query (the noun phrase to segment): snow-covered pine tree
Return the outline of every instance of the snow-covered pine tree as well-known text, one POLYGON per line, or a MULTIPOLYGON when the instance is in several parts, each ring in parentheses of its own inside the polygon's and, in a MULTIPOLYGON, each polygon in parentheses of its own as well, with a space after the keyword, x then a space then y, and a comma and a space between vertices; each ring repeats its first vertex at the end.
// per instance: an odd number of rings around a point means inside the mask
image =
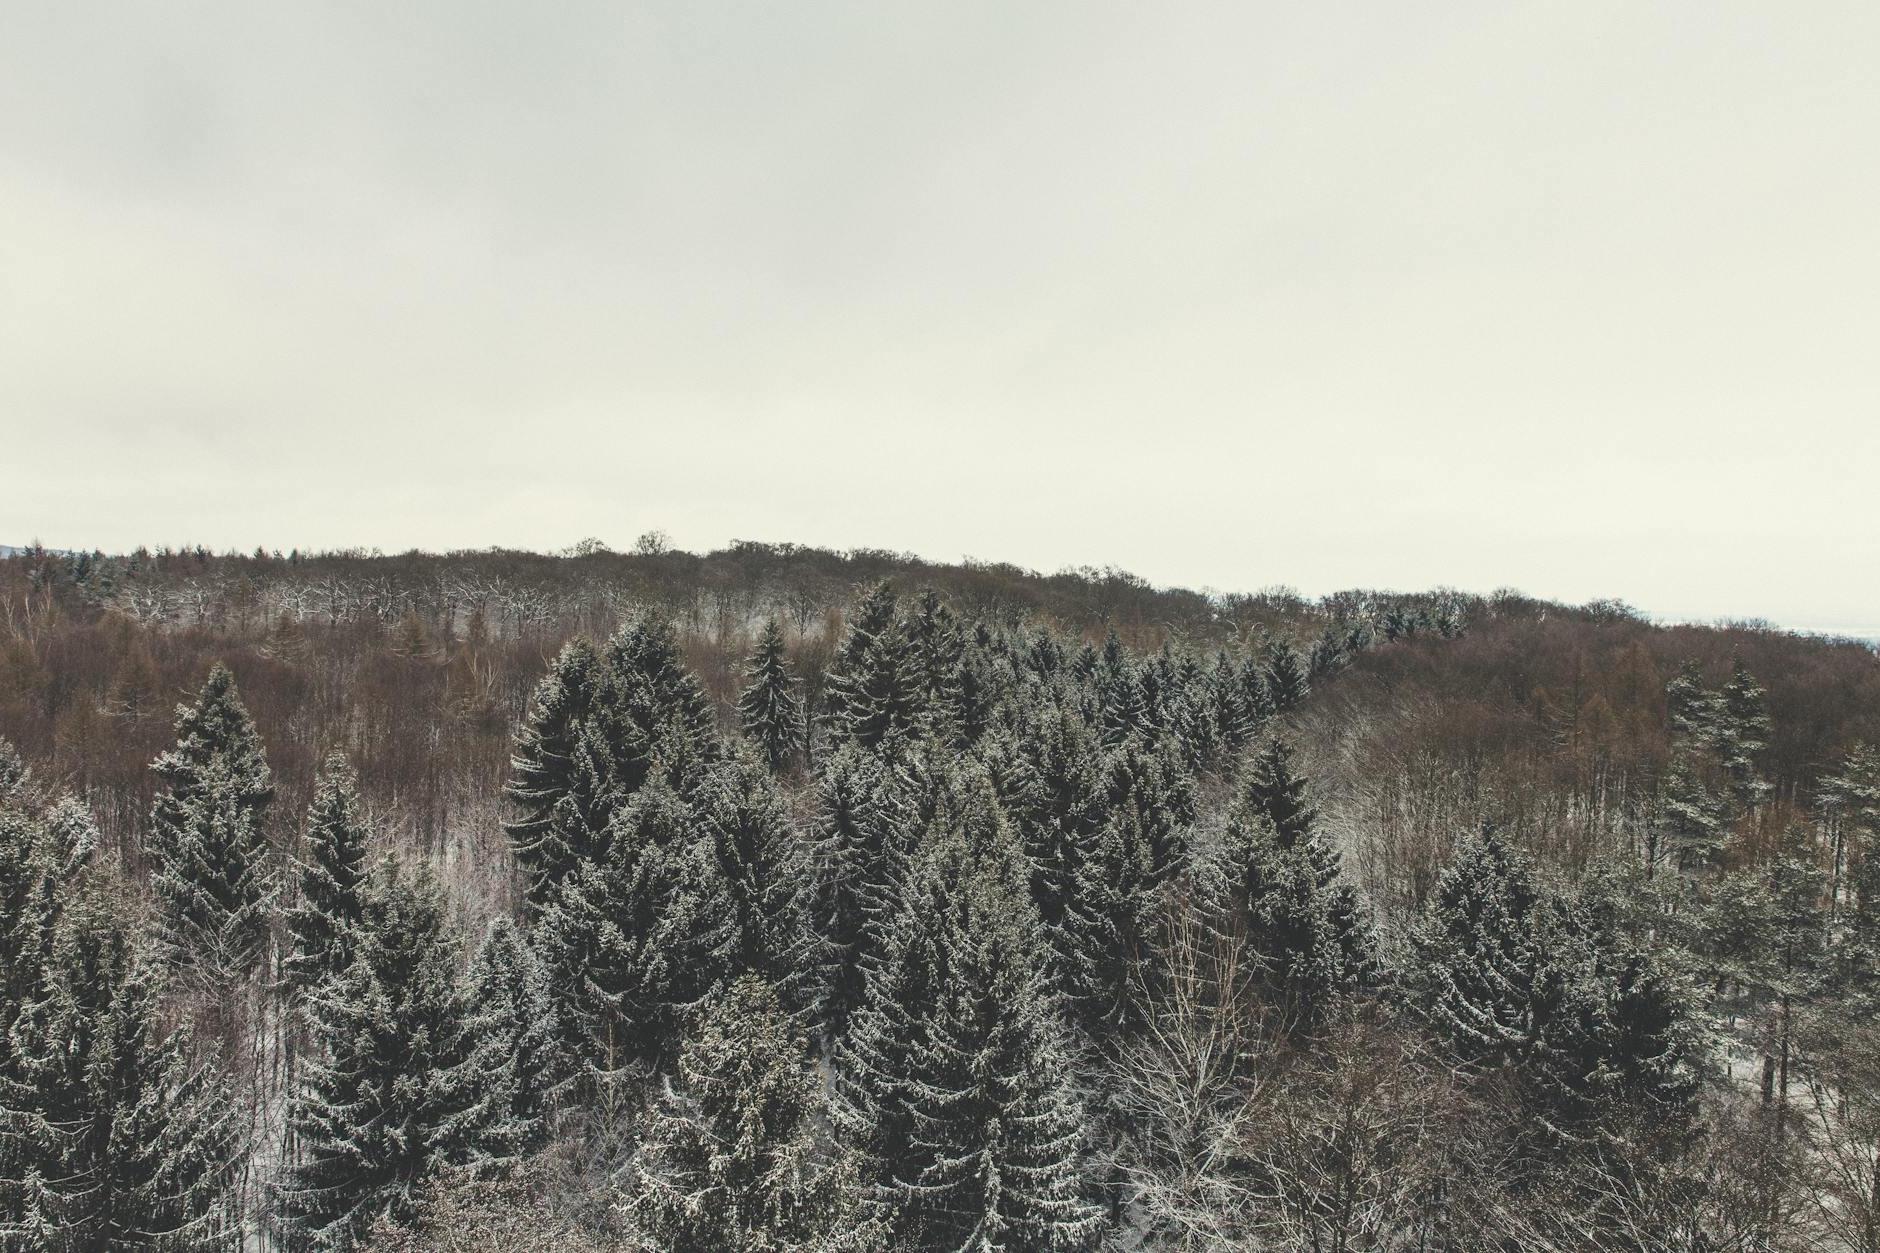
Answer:
POLYGON ((217 663, 194 702, 177 706, 176 745, 151 764, 162 785, 153 805, 147 848, 154 863, 152 883, 158 906, 158 935, 168 962, 212 980, 243 974, 257 960, 267 929, 267 911, 276 891, 262 816, 274 790, 260 738, 238 694, 231 671, 217 663))
POLYGON ((784 801, 769 774, 756 761, 734 757, 717 767, 701 788, 697 801, 702 839, 716 865, 716 880, 722 883, 729 912, 725 919, 734 935, 727 974, 752 973, 777 990, 793 1013, 803 1008, 813 996, 809 967, 808 907, 810 882, 805 848, 792 831, 784 801))
POLYGON ((1266 669, 1257 653, 1244 658, 1240 664, 1240 681, 1249 719, 1256 733, 1270 721, 1277 711, 1273 695, 1268 683, 1266 669))
POLYGON ((1217 933, 1233 952, 1253 960, 1240 963, 1283 1030, 1310 1032, 1323 1023, 1341 998, 1363 984, 1377 969, 1377 942, 1352 886, 1343 881, 1338 856, 1315 831, 1316 812, 1304 796, 1304 780, 1293 774, 1284 742, 1274 738, 1253 760, 1242 796, 1230 817, 1206 895, 1205 911, 1217 933))
POLYGON ((0 736, 0 805, 21 801, 31 782, 31 771, 13 744, 0 736))
POLYGON ((1841 759, 1834 771, 1824 776, 1816 788, 1815 806, 1830 860, 1829 906, 1831 922, 1838 922, 1847 911, 1844 903, 1855 897, 1856 877, 1866 861, 1872 860, 1880 870, 1880 751, 1865 743, 1856 743, 1841 759))
POLYGON ((1666 702, 1673 747, 1707 750, 1717 747, 1723 711, 1720 696, 1706 687, 1702 670, 1695 660, 1686 660, 1665 687, 1666 702))
POLYGON ((249 786, 231 761, 214 760, 194 772, 189 800, 176 806, 158 802, 165 809, 159 847, 161 852, 150 883, 157 903, 157 937, 167 963, 212 987, 246 974, 260 961, 278 888, 270 858, 270 849, 256 810, 244 801, 249 786))
POLYGON ((352 938, 362 918, 369 826, 358 795, 355 775, 342 755, 334 753, 325 760, 307 815, 304 857, 294 862, 299 896, 283 916, 291 943, 284 965, 283 983, 299 996, 343 971, 351 959, 352 938))
POLYGON ((0 1093, 0 1241, 5 1247, 69 1251, 145 1248, 204 1250, 229 1248, 238 1235, 230 1191, 241 1152, 227 1087, 215 1073, 190 1067, 187 1037, 181 1030, 161 1033, 157 1021, 158 971, 135 953, 121 921, 124 902, 89 894, 63 911, 36 995, 22 1006, 9 1034, 11 1055, 0 1093))
POLYGON ((835 1041, 846 1031, 849 1018, 862 1004, 866 972, 879 955, 881 940, 899 890, 895 827, 905 821, 886 765, 875 755, 848 743, 827 760, 819 778, 820 829, 811 861, 812 887, 809 906, 817 996, 816 1020, 823 1040, 835 1041))
POLYGON ((572 1056, 604 1073, 664 1058, 676 1043, 675 1005, 691 1000, 695 960, 690 950, 695 928, 723 922, 724 900, 705 900, 677 909, 682 882, 696 887, 689 863, 709 868, 696 854, 695 817, 664 779, 655 779, 639 792, 612 822, 603 857, 583 864, 536 922, 532 938, 557 1003, 558 1023, 572 1056))
POLYGON ((372 871, 352 965, 308 999, 307 1012, 314 1049, 305 1064, 289 1115, 299 1154, 281 1190, 287 1232, 297 1244, 314 1249, 350 1249, 378 1216, 409 1217, 421 1185, 437 1170, 464 1157, 459 1115, 471 1099, 461 1086, 468 1046, 455 968, 458 939, 441 892, 427 872, 406 870, 389 857, 372 871))
POLYGON ((652 1253, 718 1253, 725 1250, 815 1250, 822 1253, 879 1248, 877 1226, 863 1219, 854 1168, 846 1154, 826 1149, 818 1132, 824 1105, 822 1085, 774 989, 746 974, 704 1007, 680 1054, 676 1077, 652 1104, 625 1185, 621 1208, 629 1230, 629 1247, 652 1253))
POLYGON ((745 670, 746 685, 740 695, 738 705, 741 728, 773 772, 782 772, 796 759, 802 736, 803 710, 796 693, 797 684, 788 667, 782 628, 774 617, 767 622, 745 670))
POLYGON ((1301 703, 1309 693, 1309 677, 1296 649, 1284 641, 1275 640, 1267 646, 1263 675, 1267 696, 1275 713, 1283 714, 1301 703))
POLYGON ((563 1087, 565 1066, 554 1002, 545 971, 527 940, 507 917, 492 922, 464 977, 468 1053, 459 1072, 446 1085, 464 1094, 468 1103, 446 1117, 441 1141, 458 1146, 466 1165, 477 1175, 503 1175, 548 1141, 553 1101, 563 1087))
POLYGON ((1727 830, 1723 800, 1711 792, 1702 779, 1694 752, 1676 749, 1662 785, 1647 844, 1647 875, 1653 874, 1659 863, 1667 862, 1682 876, 1696 875, 1717 865, 1727 830))
POLYGON ((652 770, 658 772, 682 795, 689 795, 725 752, 717 731, 715 705, 695 675, 687 668, 675 626, 663 617, 649 616, 616 632, 603 652, 608 679, 595 708, 595 718, 616 755, 613 768, 619 805, 638 790, 652 770))
POLYGON ((1099 655, 1093 682, 1098 701, 1103 742, 1108 747, 1120 747, 1131 735, 1148 732, 1149 723, 1143 691, 1137 671, 1113 628, 1108 633, 1099 655))
POLYGON ((530 916, 541 914, 574 870, 603 856, 610 823, 655 771, 682 794, 691 792, 721 754, 711 700, 685 666, 675 630, 661 618, 645 618, 620 629, 598 653, 581 640, 568 645, 536 691, 527 720, 518 736, 510 781, 504 791, 520 812, 505 827, 527 876, 530 916))
POLYGON ((73 797, 61 801, 44 817, 28 810, 23 790, 0 796, 0 1079, 4 1078, 9 1027, 20 1006, 37 994, 56 928, 72 883, 86 865, 99 839, 91 814, 73 797))
POLYGON ((1215 720, 1225 753, 1231 756, 1238 753, 1256 737, 1260 725, 1249 702, 1241 674, 1228 653, 1223 650, 1216 653, 1215 665, 1209 680, 1209 692, 1215 720))
POLYGON ((967 740, 966 710, 963 685, 966 648, 958 622, 934 589, 923 590, 906 627, 910 671, 916 711, 915 719, 926 739, 948 747, 961 747, 967 740))
POLYGON ((1109 812, 1106 765, 1098 735, 1081 717, 1058 700, 1042 700, 1021 711, 1018 731, 1003 751, 988 757, 987 765, 996 782, 1001 800, 1030 863, 1032 893, 1046 936, 1057 934, 1075 892, 1075 879, 1109 812))
POLYGON ((597 654, 589 642, 578 638, 565 645, 544 678, 537 684, 526 716, 517 733, 505 795, 516 811, 503 825, 527 880, 527 897, 531 910, 543 909, 564 879, 575 867, 587 845, 590 824, 601 819, 594 798, 577 795, 577 756, 593 697, 602 680, 597 654))
POLYGON ((1308 801, 1306 780, 1293 769, 1290 743, 1276 735, 1264 744, 1249 765, 1243 795, 1244 808, 1254 814, 1263 815, 1270 823, 1281 851, 1299 854, 1312 871, 1316 888, 1314 909, 1323 909, 1325 920, 1342 956, 1337 968, 1342 984, 1360 983, 1375 972, 1378 953, 1375 933, 1362 911, 1355 887, 1343 878, 1340 857, 1318 828, 1319 811, 1308 801))
POLYGON ((913 660, 892 588, 885 581, 872 588, 862 600, 830 671, 825 694, 825 719, 834 740, 849 739, 873 750, 886 743, 902 741, 917 733, 919 709, 913 660))
POLYGON ((892 1247, 919 1250, 1078 1250, 1095 1246, 1101 1212, 1089 1202, 1082 1122, 1041 957, 1041 943, 1020 854, 1009 834, 974 837, 954 828, 939 832, 925 845, 902 894, 881 968, 838 1056, 836 1117, 842 1141, 857 1152, 873 1210, 891 1230, 892 1247))
POLYGON ((1412 938, 1413 965, 1406 973, 1419 990, 1427 1016, 1465 1060, 1490 1066, 1519 1058, 1532 1048, 1534 1026, 1528 1014, 1535 974, 1545 955, 1537 950, 1533 914, 1541 907, 1541 895, 1532 880, 1525 858, 1509 848, 1490 830, 1464 842, 1440 879, 1424 919, 1412 938))
POLYGON ((1537 887, 1524 859, 1488 832, 1466 844, 1440 881, 1426 917, 1412 937, 1413 963, 1407 974, 1431 1022, 1465 1063, 1486 1069, 1514 1065, 1545 1128, 1558 1130, 1593 1117, 1615 1095, 1663 1114, 1682 1113, 1695 1093, 1692 994, 1641 952, 1602 930, 1586 909, 1537 887))
POLYGON ((1753 810, 1768 799, 1774 788, 1761 774, 1758 762, 1768 745, 1771 729, 1765 691, 1740 660, 1736 660, 1732 675, 1718 693, 1721 716, 1718 724, 1721 764, 1729 781, 1730 790, 1739 810, 1753 810))

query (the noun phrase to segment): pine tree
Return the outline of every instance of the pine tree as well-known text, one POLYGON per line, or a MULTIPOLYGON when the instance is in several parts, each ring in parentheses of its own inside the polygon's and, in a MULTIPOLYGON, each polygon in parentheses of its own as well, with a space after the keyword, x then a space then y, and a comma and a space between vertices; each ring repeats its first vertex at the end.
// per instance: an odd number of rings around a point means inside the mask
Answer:
POLYGON ((1689 753, 1675 753, 1661 791, 1657 812, 1649 833, 1647 872, 1652 873, 1659 862, 1668 860, 1681 875, 1693 876, 1715 865, 1721 854, 1726 828, 1723 802, 1706 787, 1689 753))
MULTIPOLYGON (((574 1056, 606 1073, 666 1057, 676 1039, 675 1008, 694 996, 694 944, 703 927, 724 922, 724 899, 680 902, 682 888, 695 890, 710 861, 697 855, 693 814, 665 781, 656 780, 640 791, 612 823, 604 856, 581 866, 536 924, 533 937, 557 1004, 559 1027, 574 1056)), ((706 955, 715 966, 726 959, 723 953, 706 955)))
POLYGON ((802 707, 795 693, 796 682, 787 669, 783 633, 775 618, 767 622, 758 644, 745 669, 747 684, 739 699, 740 725, 745 735, 755 745, 772 772, 781 772, 794 760, 801 741, 802 707))
POLYGON ((1118 636, 1113 629, 1107 634, 1093 680, 1098 700, 1103 741, 1106 747, 1118 747, 1132 735, 1147 731, 1149 723, 1144 696, 1136 668, 1131 662, 1118 636))
POLYGON ((245 783, 225 761, 213 761, 198 772, 189 801, 179 806, 166 806, 159 861, 151 880, 158 907, 158 936, 167 962, 211 984, 247 973, 260 959, 276 891, 268 844, 256 811, 244 803, 245 783))
POLYGON ((1057 933, 1073 898, 1077 873, 1109 813, 1108 774, 1099 739, 1082 718, 1056 701, 1043 701, 1023 714, 1018 733, 1005 750, 989 755, 988 766, 993 771, 1002 806, 1009 815, 1031 866, 1032 894, 1047 936, 1057 933))
POLYGON ((0 736, 0 806, 22 800, 31 783, 31 771, 13 744, 0 736))
POLYGON ((890 1228, 894 1247, 919 1250, 1077 1250, 1094 1246, 1101 1215, 1087 1200, 1082 1126, 1042 964, 1040 939, 1018 850, 995 839, 975 851, 965 833, 953 830, 929 842, 910 877, 895 916, 886 958, 839 1057, 837 1121, 842 1140, 858 1153, 874 1210, 890 1228))
POLYGON ((92 897, 75 905, 60 922, 37 995, 23 1005, 10 1033, 13 1056, 0 1090, 0 1236, 11 1247, 72 1251, 127 1248, 226 1249, 238 1234, 230 1192, 239 1155, 233 1112, 225 1086, 213 1072, 190 1068, 188 1038, 181 1030, 161 1035, 157 1025, 157 971, 135 954, 113 903, 92 897))
POLYGON ((1825 775, 1817 786, 1816 807, 1824 833, 1824 843, 1830 851, 1829 908, 1832 922, 1839 922, 1844 912, 1844 903, 1856 883, 1856 875, 1867 860, 1880 861, 1874 854, 1880 843, 1880 751, 1859 742, 1848 751, 1832 774, 1825 775))
POLYGON ((746 974, 705 1007, 680 1056, 676 1078, 655 1101, 630 1170, 623 1204, 631 1247, 658 1253, 718 1253, 722 1250, 859 1250, 877 1247, 877 1231, 860 1217, 853 1165, 845 1155, 826 1151, 816 1131, 823 1109, 822 1086, 773 988, 746 974))
POLYGON ((919 708, 912 654, 897 614, 897 599, 885 581, 871 590, 862 601, 828 676, 826 720, 835 739, 849 738, 869 749, 910 738, 917 730, 919 708))
POLYGON ((1716 747, 1723 713, 1721 698, 1705 686, 1703 671, 1694 660, 1687 660, 1664 688, 1673 746, 1706 750, 1716 747))
POLYGON ((274 792, 260 738, 239 698, 231 672, 217 664, 193 704, 178 705, 175 747, 158 757, 151 767, 163 784, 151 811, 150 851, 156 864, 152 882, 158 905, 158 932, 169 962, 212 980, 244 973, 257 960, 267 929, 267 913, 275 891, 262 815, 274 792))
POLYGON ((1739 659, 1734 665, 1733 674, 1720 691, 1719 751, 1733 797, 1741 810, 1753 809, 1767 799, 1774 789, 1761 775, 1757 762, 1767 748, 1771 727, 1764 690, 1739 659))
POLYGON ((1235 951, 1253 959, 1243 963, 1282 1031, 1312 1032, 1330 1016, 1340 999, 1365 983, 1377 968, 1377 945, 1373 931, 1361 913, 1354 888, 1342 881, 1337 859, 1311 832, 1289 843, 1265 811, 1245 803, 1227 824, 1220 875, 1207 892, 1206 908, 1217 934, 1235 951))
POLYGON ((1284 847, 1291 848, 1314 833, 1319 815, 1306 796, 1307 781, 1293 770, 1291 745, 1283 737, 1275 735, 1266 740, 1249 765, 1243 793, 1245 805, 1268 819, 1284 847))
POLYGON ((471 1098, 458 1086, 468 1048, 455 970, 457 939, 439 889, 427 874, 405 871, 389 858, 373 871, 353 962, 339 979, 320 988, 307 1003, 314 1046, 289 1115, 299 1154, 282 1193, 288 1228, 296 1240, 314 1249, 351 1249, 377 1216, 410 1217, 420 1187, 436 1170, 465 1156, 459 1115, 471 1098))
POLYGON ((792 1012, 803 1007, 811 995, 807 968, 808 867, 803 848, 791 830, 785 805, 769 775, 753 762, 734 759, 719 767, 701 790, 698 805, 702 839, 715 863, 715 879, 723 885, 729 912, 726 919, 734 935, 727 977, 742 972, 756 975, 780 992, 792 1012))
POLYGON ((1533 1044, 1533 1025, 1527 1013, 1537 965, 1542 958, 1535 945, 1534 917, 1542 902, 1524 859, 1488 830, 1478 838, 1466 842, 1440 880, 1424 921, 1413 938, 1415 960, 1411 971, 1432 1022, 1466 1060, 1490 1066, 1521 1057, 1533 1044))
POLYGON ((1263 676, 1268 699, 1275 713, 1283 714, 1301 703, 1309 692, 1309 682, 1306 670, 1296 650, 1284 641, 1275 641, 1268 645, 1263 676))
POLYGON ((11 797, 0 796, 0 1073, 4 1073, 8 1031, 17 1008, 36 995, 52 945, 54 931, 74 880, 86 866, 99 838, 90 813, 75 799, 64 799, 44 818, 27 810, 23 793, 15 792, 11 797))
POLYGON ((1486 832, 1463 847, 1455 863, 1444 873, 1425 919, 1413 937, 1410 979, 1430 1020, 1465 1063, 1487 1069, 1512 1065, 1521 1076, 1543 1129, 1562 1130, 1596 1115, 1610 1097, 1649 1106, 1661 1115, 1685 1113, 1696 1092, 1691 993, 1661 972, 1648 956, 1601 929, 1581 906, 1536 887, 1525 860, 1486 832))
POLYGON ((602 679, 597 655, 591 644, 579 638, 565 645, 549 672, 535 688, 527 716, 517 734, 510 777, 503 791, 515 808, 516 816, 503 824, 527 879, 527 898, 532 909, 541 910, 587 849, 593 824, 603 820, 595 797, 576 794, 580 773, 577 762, 587 717, 602 679))
POLYGON ((355 776, 343 756, 332 753, 324 763, 307 816, 305 859, 295 863, 300 896, 284 917, 291 944, 284 971, 284 983, 301 995, 342 972, 350 962, 353 936, 362 919, 369 828, 357 792, 355 776))
POLYGON ((811 869, 813 884, 809 905, 818 1002, 816 1016, 824 1040, 839 1039, 863 997, 865 971, 879 955, 880 939, 899 887, 892 827, 902 819, 883 761, 851 744, 843 746, 826 762, 819 781, 822 817, 811 869))
POLYGON ((916 609, 907 626, 908 663, 916 707, 916 720, 926 738, 944 746, 959 747, 967 741, 967 721, 963 685, 966 649, 958 623, 933 589, 926 589, 918 599, 916 609))
POLYGON ((1227 652, 1217 652, 1215 667, 1210 679, 1210 692, 1214 717, 1225 752, 1230 755, 1237 753, 1254 740, 1259 730, 1259 722, 1252 707, 1240 672, 1227 652))
POLYGON ((538 686, 527 723, 519 736, 507 794, 521 812, 506 828, 527 877, 531 916, 545 911, 565 880, 582 865, 601 859, 613 819, 655 773, 681 794, 690 794, 722 755, 711 700, 684 664, 675 630, 663 619, 647 618, 620 629, 598 654, 580 641, 565 648, 552 673, 538 686))
POLYGON ((553 1101, 563 1087, 563 1056, 554 1003, 546 972, 527 941, 508 918, 493 921, 464 978, 465 1034, 469 1050, 460 1071, 444 1085, 465 1094, 469 1104, 447 1116, 440 1140, 458 1146, 475 1174, 503 1175, 548 1141, 553 1101))

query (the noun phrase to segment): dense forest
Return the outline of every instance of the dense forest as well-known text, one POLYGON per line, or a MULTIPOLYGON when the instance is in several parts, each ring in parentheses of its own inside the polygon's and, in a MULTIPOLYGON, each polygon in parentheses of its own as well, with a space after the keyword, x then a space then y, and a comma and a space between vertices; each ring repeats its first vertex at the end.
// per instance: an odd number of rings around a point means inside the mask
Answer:
POLYGON ((0 1244, 9 1249, 734 1250, 1851 1250, 1880 1253, 1880 664, 1871 647, 1745 625, 1659 627, 1616 601, 1572 607, 1505 593, 1226 594, 1160 589, 1115 569, 1059 573, 750 542, 694 556, 651 534, 623 554, 589 540, 564 553, 19 553, 0 560, 0 1244))

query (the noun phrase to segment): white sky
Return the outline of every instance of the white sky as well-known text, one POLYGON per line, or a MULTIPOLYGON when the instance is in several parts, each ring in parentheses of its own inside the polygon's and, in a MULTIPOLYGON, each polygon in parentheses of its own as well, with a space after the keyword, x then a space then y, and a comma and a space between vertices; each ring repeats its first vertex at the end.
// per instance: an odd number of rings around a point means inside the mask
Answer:
POLYGON ((229 3, 8 0, 0 18, 0 542, 122 549, 141 543, 556 548, 593 534, 622 547, 653 526, 698 549, 741 537, 979 556, 1042 568, 1115 562, 1155 580, 1218 587, 1511 586, 1572 600, 1611 594, 1664 614, 1759 615, 1797 624, 1880 622, 1880 12, 1873 0, 1389 4, 799 3, 229 3))

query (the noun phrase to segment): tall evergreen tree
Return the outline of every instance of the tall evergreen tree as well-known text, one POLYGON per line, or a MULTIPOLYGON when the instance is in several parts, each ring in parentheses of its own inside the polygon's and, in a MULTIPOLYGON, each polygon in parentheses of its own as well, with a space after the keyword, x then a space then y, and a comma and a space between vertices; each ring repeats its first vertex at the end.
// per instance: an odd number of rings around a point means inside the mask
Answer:
POLYGON ((1007 836, 976 849, 964 831, 943 832, 927 845, 905 888, 883 963, 839 1057, 837 1116, 843 1141, 858 1152, 875 1211, 890 1228, 894 1247, 916 1250, 1075 1250, 1094 1245, 1101 1215, 1087 1200, 1082 1126, 1040 956, 1040 941, 1020 857, 1007 836))
POLYGON ((629 1247, 656 1253, 718 1253, 725 1250, 860 1250, 878 1247, 877 1226, 862 1219, 853 1165, 843 1153, 830 1154, 816 1132, 823 1112, 822 1086, 773 988, 746 974, 705 1007, 681 1054, 675 1081, 655 1100, 628 1175, 622 1207, 629 1229, 629 1247))
POLYGON ((1276 713, 1284 713, 1301 703, 1309 692, 1309 680, 1306 668, 1296 650, 1284 641, 1274 641, 1267 646, 1263 676, 1267 697, 1276 713))
POLYGON ((579 638, 566 644, 547 674, 536 686, 526 718, 517 733, 509 779, 503 791, 516 811, 503 825, 527 879, 527 898, 532 909, 541 909, 589 848, 593 826, 606 820, 599 812, 599 798, 577 794, 576 787, 582 776, 577 761, 587 717, 602 679, 598 656, 588 641, 579 638))
POLYGON ((932 588, 922 591, 907 625, 908 666, 916 705, 916 721, 925 736, 936 743, 952 747, 960 746, 967 740, 967 713, 964 694, 965 642, 957 621, 932 588))
POLYGON ((816 1019, 825 1040, 839 1039, 862 1002, 866 972, 880 956, 881 938, 894 905, 899 883, 897 826, 906 822, 887 766, 880 758, 852 744, 841 747, 825 764, 819 780, 821 824, 811 859, 812 886, 808 906, 817 999, 816 1019))
POLYGON ((1576 903, 1538 888, 1524 859, 1487 832, 1466 844, 1443 878, 1413 941, 1411 980, 1431 1021, 1465 1063, 1485 1068, 1513 1066, 1546 1130, 1560 1131, 1594 1117, 1615 1097, 1663 1116, 1687 1112, 1696 1091, 1692 995, 1642 952, 1600 929, 1576 903))
POLYGON ((226 1086, 213 1072, 191 1068, 186 1034, 158 1030, 156 970, 135 955, 113 903, 93 897, 62 917, 37 994, 22 1006, 10 1033, 12 1057, 0 1089, 0 1237, 10 1247, 71 1251, 142 1248, 204 1250, 227 1248, 238 1235, 231 1190, 240 1151, 226 1086))
POLYGON ((369 829, 357 791, 356 780, 344 757, 336 753, 326 759, 307 815, 305 858, 295 861, 299 897, 284 915, 291 946, 285 962, 284 983, 300 995, 342 972, 350 963, 353 937, 362 919, 369 829))
POLYGON ((918 729, 917 678, 903 625, 898 618, 898 603, 890 586, 884 582, 873 588, 862 600, 830 672, 826 694, 826 720, 834 737, 852 739, 870 750, 914 735, 918 729))
POLYGON ((694 845, 694 816, 669 785, 655 780, 614 818, 602 859, 582 865, 535 926, 534 937, 554 991, 561 1033, 579 1059, 605 1072, 666 1056, 675 1038, 673 1006, 684 998, 684 951, 674 932, 685 933, 673 910, 682 863, 694 845))
POLYGON ((802 707, 795 690, 797 685, 788 668, 782 630, 776 619, 769 619, 745 670, 747 684, 739 698, 740 725, 745 735, 755 745, 772 772, 782 771, 794 760, 800 746, 803 718, 802 707))
POLYGON ((702 838, 715 864, 715 879, 723 885, 732 935, 731 965, 723 974, 753 973, 778 990, 792 1011, 802 1008, 811 995, 808 967, 809 874, 805 849, 792 832, 784 803, 769 775, 753 762, 732 758, 717 769, 702 789, 698 803, 702 838))
POLYGON ((683 795, 696 788, 722 754, 710 698, 684 664, 677 636, 670 622, 649 617, 620 629, 599 653, 580 641, 568 646, 536 691, 529 717, 519 735, 507 794, 520 812, 505 828, 527 877, 530 915, 543 913, 569 876, 583 865, 602 859, 613 820, 655 772, 683 795))
POLYGON ((1719 752, 1732 795, 1740 809, 1751 810, 1765 801, 1774 789, 1761 775, 1758 763, 1768 744, 1772 729, 1764 690, 1739 659, 1734 665, 1732 677, 1724 684, 1718 695, 1721 712, 1719 752))
POLYGON ((526 939, 508 918, 493 921, 464 978, 465 1032, 468 1050, 460 1072, 444 1084, 464 1094, 468 1102, 447 1117, 439 1140, 457 1147, 472 1170, 479 1175, 503 1175, 548 1142, 553 1101, 564 1084, 564 1057, 554 1001, 545 971, 526 939))
POLYGON ((231 673, 221 664, 215 665, 194 703, 177 706, 175 747, 159 756, 151 767, 163 785, 153 805, 148 847, 155 863, 152 882, 158 905, 158 934, 170 963, 213 979, 246 972, 258 957, 267 929, 267 913, 275 891, 263 816, 274 789, 258 733, 241 702, 231 673))
POLYGON ((460 1086, 467 1046, 455 968, 457 938, 438 887, 427 875, 404 870, 389 858, 373 871, 353 962, 339 979, 320 988, 308 1001, 308 1019, 315 1045, 289 1112, 299 1156, 282 1191, 288 1229, 295 1240, 315 1249, 351 1249, 378 1216, 410 1217, 421 1185, 440 1168, 465 1156, 459 1115, 470 1099, 460 1086))
POLYGON ((1693 876, 1713 867, 1720 858, 1727 829, 1723 801, 1706 786, 1692 753, 1675 752, 1661 789, 1657 809, 1648 833, 1647 870, 1649 876, 1660 863, 1669 862, 1680 875, 1693 876))

